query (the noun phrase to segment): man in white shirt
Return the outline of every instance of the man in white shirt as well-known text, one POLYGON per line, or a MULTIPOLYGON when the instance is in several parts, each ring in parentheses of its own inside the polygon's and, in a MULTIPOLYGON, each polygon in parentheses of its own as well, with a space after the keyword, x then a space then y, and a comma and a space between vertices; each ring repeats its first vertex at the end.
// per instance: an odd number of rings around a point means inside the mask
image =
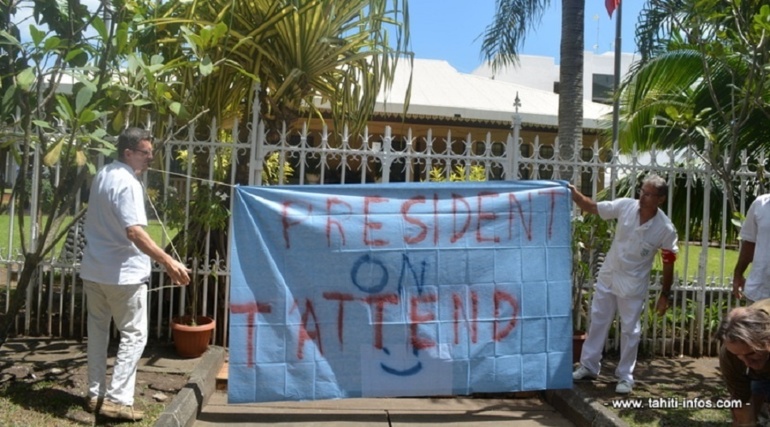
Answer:
POLYGON ((750 206, 740 232, 741 243, 739 257, 734 269, 733 286, 733 295, 739 299, 745 296, 749 303, 763 299, 770 298, 770 193, 759 196, 750 206), (743 276, 750 263, 752 267, 748 279, 743 276))
POLYGON ((678 250, 676 229, 659 207, 666 200, 668 185, 660 176, 650 175, 643 181, 639 199, 623 198, 598 203, 581 193, 573 186, 569 185, 575 203, 586 213, 597 214, 605 220, 617 219, 616 231, 611 247, 599 272, 592 301, 588 335, 582 349, 580 365, 573 375, 573 380, 594 379, 599 375, 602 350, 616 311, 620 316, 621 330, 620 360, 615 373, 618 379, 616 392, 622 394, 631 393, 634 384, 633 371, 635 367, 641 331, 640 319, 647 299, 651 267, 658 249, 662 251, 663 268, 662 289, 656 305, 657 314, 664 315, 669 305, 669 295, 673 280, 673 267, 678 250))
POLYGON ((142 411, 133 408, 137 366, 147 341, 147 285, 151 271, 151 258, 164 266, 173 283, 187 285, 190 279, 185 265, 165 253, 146 232, 147 220, 144 201, 145 194, 139 176, 146 171, 152 160, 152 135, 147 131, 137 128, 127 128, 118 137, 118 159, 102 168, 92 181, 84 230, 86 242, 80 274, 83 280, 87 299, 88 319, 88 388, 86 408, 90 412, 98 411, 106 417, 136 421, 144 417, 142 411), (106 382, 107 353, 109 342, 110 323, 113 318, 120 335, 120 341, 110 383, 106 382))

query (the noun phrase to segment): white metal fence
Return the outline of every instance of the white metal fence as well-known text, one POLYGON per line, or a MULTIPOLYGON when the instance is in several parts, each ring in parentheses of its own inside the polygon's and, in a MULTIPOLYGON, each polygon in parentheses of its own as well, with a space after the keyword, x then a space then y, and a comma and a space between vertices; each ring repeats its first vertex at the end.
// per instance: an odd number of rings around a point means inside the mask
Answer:
MULTIPOLYGON (((527 142, 519 138, 519 122, 515 121, 507 141, 493 141, 489 135, 480 139, 448 133, 415 135, 409 129, 404 135, 394 135, 388 127, 382 135, 350 135, 346 130, 334 135, 325 128, 314 133, 305 127, 298 131, 265 129, 261 122, 251 124, 247 133, 238 123, 227 133, 213 125, 207 131, 208 139, 195 139, 195 128, 188 129, 186 138, 170 140, 155 153, 159 160, 144 179, 159 230, 190 233, 198 244, 198 256, 188 258, 200 290, 197 298, 201 313, 217 317, 215 343, 227 345, 230 266, 226 251, 227 217, 224 226, 214 224, 217 218, 201 225, 199 220, 202 206, 218 199, 217 205, 228 209, 235 183, 252 185, 357 184, 373 182, 425 181, 433 179, 565 179, 577 184, 585 194, 595 194, 605 186, 615 195, 624 179, 636 186, 634 178, 653 171, 667 179, 671 185, 666 212, 686 215, 680 235, 682 250, 679 259, 685 273, 675 279, 674 307, 663 320, 654 314, 654 305, 645 313, 642 351, 657 354, 715 355, 716 347, 713 334, 722 314, 737 304, 729 294, 732 268, 724 257, 737 243, 728 237, 731 226, 727 213, 727 202, 712 186, 712 173, 694 152, 655 152, 622 156, 612 150, 600 149, 597 140, 589 147, 578 147, 571 159, 562 160, 558 148, 539 144, 537 138, 527 142), (689 260, 689 252, 714 246, 722 254, 718 274, 709 274, 704 250, 696 266, 689 260), (721 207, 719 239, 713 239, 713 206, 721 207), (239 140, 239 135, 248 133, 248 142, 225 142, 239 140), (700 223, 689 220, 694 217, 704 218, 700 223), (698 206, 703 212, 692 212, 698 206)), ((16 322, 17 334, 74 337, 85 336, 85 306, 82 285, 77 276, 79 233, 74 228, 63 249, 45 261, 32 287, 28 290, 26 309, 16 322)), ((151 336, 157 339, 170 339, 170 318, 184 312, 193 298, 189 288, 173 288, 156 265, 150 292, 151 336)), ((0 309, 8 310, 8 302, 23 262, 11 236, 8 242, 0 242, 0 309)), ((751 164, 766 166, 766 158, 744 156, 742 167, 736 174, 740 211, 745 212, 751 199, 755 172, 751 164)), ((619 331, 615 330, 607 344, 612 348, 619 346, 619 331)), ((651 305, 660 283, 656 276, 651 287, 651 305)), ((168 246, 171 239, 164 234, 159 240, 168 246)), ((10 156, 5 171, 14 169, 10 156)))

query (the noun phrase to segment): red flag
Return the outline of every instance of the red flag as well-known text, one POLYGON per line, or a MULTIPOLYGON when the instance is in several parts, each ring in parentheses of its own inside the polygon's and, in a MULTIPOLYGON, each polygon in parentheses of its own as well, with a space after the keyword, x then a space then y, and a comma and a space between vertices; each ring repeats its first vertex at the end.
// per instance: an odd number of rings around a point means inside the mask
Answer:
POLYGON ((620 4, 620 0, 605 0, 605 5, 610 18, 612 18, 612 15, 614 11, 618 6, 620 4))

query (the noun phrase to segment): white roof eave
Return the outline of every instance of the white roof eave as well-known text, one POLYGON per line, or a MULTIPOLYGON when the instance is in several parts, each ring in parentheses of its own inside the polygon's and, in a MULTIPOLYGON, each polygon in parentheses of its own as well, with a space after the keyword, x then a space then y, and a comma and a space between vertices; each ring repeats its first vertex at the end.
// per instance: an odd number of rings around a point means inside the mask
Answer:
MULTIPOLYGON (((440 117, 456 120, 511 122, 516 109, 513 104, 517 96, 520 101, 518 111, 525 125, 558 127, 558 94, 486 77, 460 73, 447 62, 442 60, 415 59, 413 69, 412 93, 407 116, 417 116, 440 117)), ((380 92, 374 113, 387 114, 401 114, 403 110, 403 103, 409 79, 409 63, 401 60, 392 86, 389 90, 380 92)), ((583 127, 589 129, 599 129, 602 118, 611 112, 611 106, 588 101, 584 101, 583 127)), ((325 106, 317 104, 321 109, 325 106)))

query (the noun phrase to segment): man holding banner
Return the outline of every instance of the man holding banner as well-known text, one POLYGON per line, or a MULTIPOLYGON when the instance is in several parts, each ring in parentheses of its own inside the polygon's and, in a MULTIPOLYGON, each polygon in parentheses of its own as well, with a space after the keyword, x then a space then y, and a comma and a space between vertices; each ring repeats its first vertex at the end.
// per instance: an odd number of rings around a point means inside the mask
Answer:
POLYGON ((88 389, 85 407, 90 412, 97 412, 106 417, 134 421, 141 420, 145 413, 133 407, 137 366, 147 341, 147 285, 151 272, 151 258, 164 266, 173 283, 187 285, 190 281, 186 266, 169 255, 155 243, 145 229, 147 222, 144 200, 145 194, 139 176, 147 170, 152 160, 152 134, 140 128, 128 128, 119 135, 117 147, 118 155, 117 160, 103 167, 94 178, 89 195, 89 207, 84 229, 87 242, 80 271, 87 299, 88 319, 88 389), (120 341, 110 383, 106 381, 107 355, 112 320, 120 334, 120 341))
POLYGON ((657 250, 662 252, 663 268, 662 289, 656 305, 657 313, 662 316, 668 308, 673 277, 673 267, 678 250, 676 229, 659 207, 666 199, 669 185, 660 177, 652 174, 643 181, 638 200, 627 198, 620 198, 613 201, 597 202, 579 192, 573 185, 569 185, 574 202, 585 212, 598 215, 605 220, 617 219, 617 223, 614 240, 599 273, 592 302, 588 335, 583 347, 579 366, 573 373, 573 380, 595 379, 600 372, 602 351, 611 324, 617 311, 621 322, 621 356, 615 373, 618 379, 616 393, 627 394, 632 391, 634 382, 633 375, 641 331, 640 319, 647 298, 651 267, 657 250))

